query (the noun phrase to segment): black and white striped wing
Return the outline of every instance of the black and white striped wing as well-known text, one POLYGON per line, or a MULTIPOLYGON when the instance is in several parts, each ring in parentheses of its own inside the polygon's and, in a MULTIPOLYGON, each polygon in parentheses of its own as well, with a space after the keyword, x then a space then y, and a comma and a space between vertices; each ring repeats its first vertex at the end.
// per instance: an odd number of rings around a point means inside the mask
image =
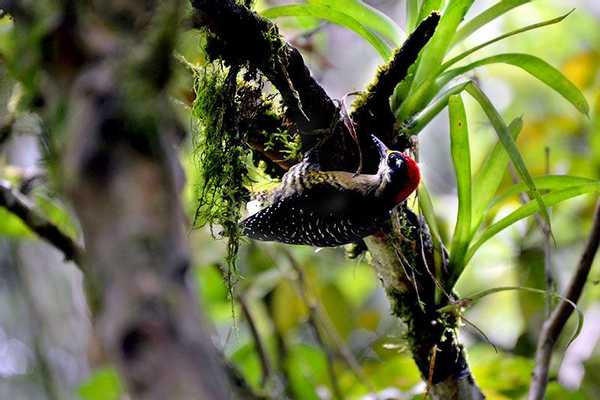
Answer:
POLYGON ((278 199, 271 205, 250 216, 241 222, 242 230, 248 237, 258 240, 267 241, 274 241, 291 244, 302 244, 323 247, 331 247, 351 243, 376 232, 389 215, 389 210, 382 209, 381 205, 366 200, 361 194, 348 191, 340 192, 339 188, 335 188, 324 183, 303 191, 303 192, 278 199))

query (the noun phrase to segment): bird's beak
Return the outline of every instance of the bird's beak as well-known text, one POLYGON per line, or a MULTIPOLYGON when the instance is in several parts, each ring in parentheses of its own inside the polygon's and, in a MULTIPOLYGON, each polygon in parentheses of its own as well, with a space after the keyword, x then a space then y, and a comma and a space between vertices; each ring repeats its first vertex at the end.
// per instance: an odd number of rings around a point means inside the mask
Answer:
POLYGON ((371 138, 375 145, 377 149, 380 156, 380 159, 384 159, 389 151, 388 147, 380 140, 375 136, 371 134, 371 138))

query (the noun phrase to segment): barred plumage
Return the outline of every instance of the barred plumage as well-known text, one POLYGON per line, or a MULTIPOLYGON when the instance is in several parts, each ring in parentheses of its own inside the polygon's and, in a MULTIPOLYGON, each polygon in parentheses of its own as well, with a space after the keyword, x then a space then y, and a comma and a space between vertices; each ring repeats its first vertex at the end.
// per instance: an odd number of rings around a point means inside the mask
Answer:
POLYGON ((254 239, 268 241, 276 241, 291 244, 304 244, 322 247, 336 246, 357 241, 376 232, 386 220, 394 206, 401 202, 417 187, 420 177, 417 165, 409 156, 396 151, 389 151, 377 138, 373 137, 382 158, 377 174, 355 174, 343 171, 320 171, 317 164, 307 160, 292 167, 284 176, 281 184, 271 195, 270 205, 245 219, 241 223, 243 233, 254 239))

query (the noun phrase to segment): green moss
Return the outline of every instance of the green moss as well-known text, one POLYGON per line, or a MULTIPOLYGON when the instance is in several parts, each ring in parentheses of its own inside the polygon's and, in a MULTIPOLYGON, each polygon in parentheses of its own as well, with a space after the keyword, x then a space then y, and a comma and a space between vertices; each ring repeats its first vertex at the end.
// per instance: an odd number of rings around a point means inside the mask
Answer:
MULTIPOLYGON (((367 86, 366 90, 359 93, 355 99, 352 104, 352 110, 356 110, 366 106, 371 97, 376 95, 380 89, 381 80, 388 78, 393 65, 395 62, 395 55, 386 64, 379 65, 376 73, 374 78, 367 86)), ((399 51, 396 49, 396 53, 399 51)))
POLYGON ((222 232, 217 232, 228 238, 226 262, 229 268, 229 278, 236 269, 236 262, 241 236, 238 223, 241 216, 241 208, 249 195, 243 185, 248 173, 245 161, 247 152, 236 122, 235 77, 230 77, 222 67, 213 65, 206 67, 197 73, 195 79, 195 91, 196 97, 192 109, 194 120, 194 142, 196 162, 201 177, 197 191, 197 207, 194 219, 194 227, 209 225, 213 234, 217 225, 222 227, 222 232))
POLYGON ((278 150, 284 156, 285 160, 298 161, 302 158, 301 151, 301 139, 300 135, 291 136, 289 130, 279 130, 274 133, 269 133, 265 132, 265 134, 268 138, 268 140, 265 144, 265 150, 278 150))
POLYGON ((410 266, 417 265, 416 261, 416 238, 414 238, 413 226, 409 224, 404 213, 397 210, 392 215, 392 228, 390 232, 391 240, 398 253, 410 266))

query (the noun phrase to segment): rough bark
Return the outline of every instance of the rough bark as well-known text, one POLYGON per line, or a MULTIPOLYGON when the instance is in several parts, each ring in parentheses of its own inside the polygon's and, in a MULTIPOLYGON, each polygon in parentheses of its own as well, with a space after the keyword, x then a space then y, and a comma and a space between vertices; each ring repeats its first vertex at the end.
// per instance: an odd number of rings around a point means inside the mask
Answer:
MULTIPOLYGON (((148 148, 146 152, 129 141, 131 133, 123 128, 136 123, 128 117, 125 104, 120 104, 118 84, 121 80, 112 70, 101 68, 83 75, 73 92, 68 123, 69 145, 65 167, 68 174, 68 190, 81 224, 86 242, 86 263, 102 292, 96 324, 96 329, 105 348, 120 368, 133 399, 224 399, 230 397, 221 365, 216 357, 210 336, 197 312, 197 300, 186 283, 189 261, 177 177, 181 175, 173 150, 174 126, 154 126, 144 133, 148 148), (109 113, 98 112, 97 104, 108 100, 109 113)), ((161 112, 157 109, 147 108, 149 113, 161 112)))
POLYGON ((431 241, 431 237, 424 222, 409 210, 395 212, 393 219, 405 219, 398 224, 391 224, 381 234, 372 236, 365 239, 375 267, 392 305, 394 314, 405 322, 408 329, 407 336, 414 360, 428 386, 428 392, 433 399, 483 399, 483 395, 475 383, 468 366, 464 350, 458 339, 458 320, 456 315, 439 313, 438 308, 452 300, 451 294, 445 293, 436 277, 435 249, 431 241))

